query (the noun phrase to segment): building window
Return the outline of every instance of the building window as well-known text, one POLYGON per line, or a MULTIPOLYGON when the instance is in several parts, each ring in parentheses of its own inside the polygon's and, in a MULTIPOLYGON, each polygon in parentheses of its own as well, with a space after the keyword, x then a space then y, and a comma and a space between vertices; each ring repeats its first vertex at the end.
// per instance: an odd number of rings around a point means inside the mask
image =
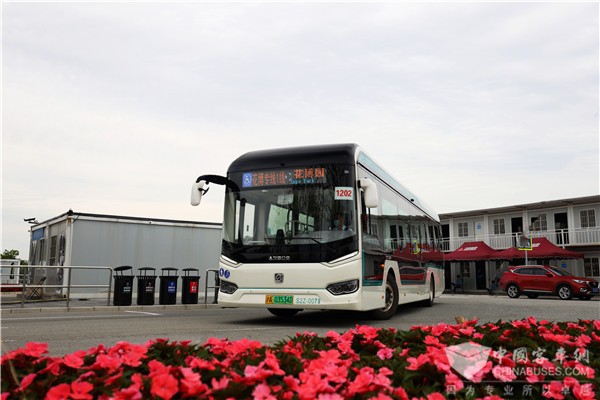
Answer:
POLYGON ((497 235, 505 234, 505 223, 504 219, 495 219, 494 218, 493 223, 494 234, 497 235))
POLYGON ((580 213, 581 227, 584 228, 589 228, 596 227, 595 210, 593 209, 589 209, 591 210, 581 210, 580 213))
POLYGON ((468 223, 466 222, 459 222, 458 225, 458 236, 461 237, 467 237, 468 235, 468 223))
POLYGON ((531 226, 530 230, 533 231, 547 231, 547 223, 546 214, 541 214, 536 217, 532 217, 531 220, 531 226))
POLYGON ((57 265, 56 261, 57 247, 57 236, 52 236, 51 239, 50 248, 49 261, 49 265, 57 265))
POLYGON ((600 277, 600 267, 599 258, 597 257, 594 257, 590 258, 585 258, 584 260, 584 264, 585 276, 588 277, 600 277))
POLYGON ((460 264, 460 273, 463 278, 469 278, 470 276, 470 262, 466 261, 461 261, 460 264))

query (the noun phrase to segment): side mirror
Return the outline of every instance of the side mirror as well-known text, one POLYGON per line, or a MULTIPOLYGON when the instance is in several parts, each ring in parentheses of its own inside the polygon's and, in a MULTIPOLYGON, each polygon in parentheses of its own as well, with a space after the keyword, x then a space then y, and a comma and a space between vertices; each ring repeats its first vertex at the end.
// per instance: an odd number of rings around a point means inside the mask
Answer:
POLYGON ((378 207, 379 203, 377 189, 377 185, 373 181, 368 178, 364 178, 360 180, 360 185, 364 192, 364 203, 367 208, 374 208, 378 207))
POLYGON ((204 181, 199 181, 201 182, 195 182, 192 187, 191 196, 191 205, 193 206, 197 206, 200 204, 202 196, 204 192, 203 188, 204 186, 204 181))
POLYGON ((548 277, 553 277, 553 274, 552 274, 548 272, 547 271, 545 275, 548 277))

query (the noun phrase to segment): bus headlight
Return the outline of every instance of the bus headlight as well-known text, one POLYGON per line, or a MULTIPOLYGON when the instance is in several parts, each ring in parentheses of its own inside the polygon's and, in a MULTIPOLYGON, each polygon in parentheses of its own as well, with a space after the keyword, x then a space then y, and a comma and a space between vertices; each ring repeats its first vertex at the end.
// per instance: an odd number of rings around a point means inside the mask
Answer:
POLYGON ((340 282, 328 285, 326 289, 333 295, 340 295, 353 293, 357 291, 359 287, 359 280, 351 280, 349 281, 340 282))
POLYGON ((227 281, 221 280, 220 283, 220 291, 227 294, 233 294, 238 288, 239 287, 235 284, 227 281))

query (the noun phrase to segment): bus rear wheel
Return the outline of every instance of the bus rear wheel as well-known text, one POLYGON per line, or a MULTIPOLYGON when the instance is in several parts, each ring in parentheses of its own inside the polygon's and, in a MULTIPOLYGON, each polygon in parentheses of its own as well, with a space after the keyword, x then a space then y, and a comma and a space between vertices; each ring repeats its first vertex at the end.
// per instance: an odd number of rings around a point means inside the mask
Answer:
POLYGON ((432 275, 430 278, 430 287, 428 295, 428 299, 421 302, 422 305, 425 306, 430 307, 434 305, 435 293, 435 283, 434 278, 432 275))
POLYGON ((290 318, 294 316, 299 312, 302 310, 298 309, 294 309, 276 308, 268 308, 269 313, 270 312, 274 315, 281 318, 290 318))
POLYGON ((399 297, 397 284, 392 274, 388 274, 386 281, 385 290, 385 306, 380 309, 370 311, 370 318, 378 320, 385 320, 389 319, 396 313, 398 306, 399 297))

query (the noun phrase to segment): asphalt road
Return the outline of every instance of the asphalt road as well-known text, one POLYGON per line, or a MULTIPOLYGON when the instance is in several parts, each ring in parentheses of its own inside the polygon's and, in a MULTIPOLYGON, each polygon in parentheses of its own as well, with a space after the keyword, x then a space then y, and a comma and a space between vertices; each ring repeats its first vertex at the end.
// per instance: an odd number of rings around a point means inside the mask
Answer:
POLYGON ((564 301, 554 298, 525 299, 510 299, 505 296, 459 295, 446 294, 437 299, 433 308, 414 305, 402 305, 395 316, 387 321, 369 321, 365 314, 353 312, 302 312, 290 320, 282 320, 273 316, 265 309, 230 309, 172 306, 134 308, 100 307, 94 310, 72 308, 68 310, 59 308, 25 312, 16 310, 10 313, 3 309, 1 317, 1 353, 22 347, 29 341, 48 342, 51 356, 59 356, 96 346, 101 343, 109 347, 122 340, 134 343, 143 343, 154 338, 168 338, 172 340, 190 340, 194 343, 204 343, 209 337, 226 338, 233 340, 247 338, 267 344, 271 344, 304 331, 315 332, 322 335, 331 330, 340 332, 353 328, 358 324, 367 324, 378 327, 394 327, 398 329, 408 329, 412 326, 445 323, 455 324, 455 317, 477 318, 480 323, 520 319, 531 316, 552 321, 576 321, 580 319, 600 319, 600 297, 587 301, 576 300, 564 301))

